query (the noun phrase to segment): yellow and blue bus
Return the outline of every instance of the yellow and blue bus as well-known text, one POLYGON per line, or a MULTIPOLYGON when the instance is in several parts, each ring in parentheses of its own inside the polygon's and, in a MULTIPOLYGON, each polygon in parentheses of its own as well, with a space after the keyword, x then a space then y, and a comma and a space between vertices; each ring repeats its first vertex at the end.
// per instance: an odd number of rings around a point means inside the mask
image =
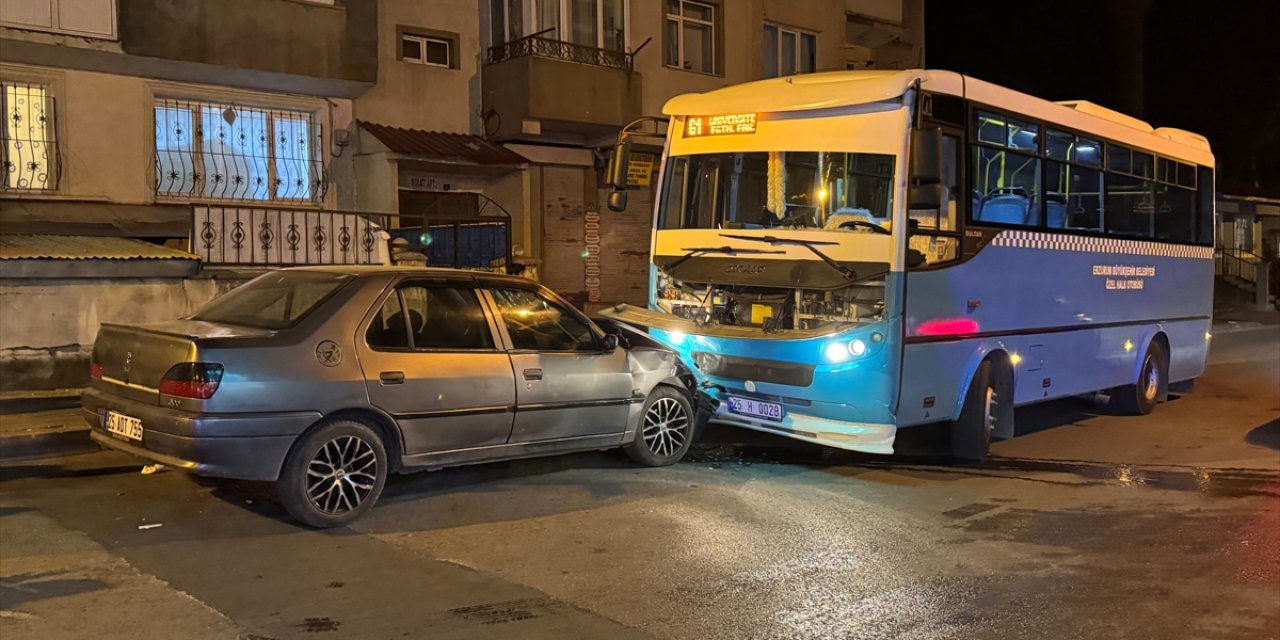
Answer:
MULTIPOLYGON (((640 326, 676 349, 701 378, 713 408, 713 421, 850 450, 890 454, 899 429, 948 422, 952 455, 969 461, 985 458, 991 439, 1014 435, 1014 406, 1103 391, 1116 406, 1141 415, 1204 372, 1212 310, 1214 158, 1206 138, 1181 130, 1161 128, 1087 102, 1050 102, 950 71, 909 70, 820 73, 765 80, 671 99, 665 106, 668 128, 651 239, 649 308, 621 305, 604 314, 640 326)), ((612 164, 606 182, 625 186, 625 161, 612 164)), ((617 188, 609 206, 625 206, 625 187, 617 188)), ((614 156, 624 158, 629 141, 625 130, 614 156)))

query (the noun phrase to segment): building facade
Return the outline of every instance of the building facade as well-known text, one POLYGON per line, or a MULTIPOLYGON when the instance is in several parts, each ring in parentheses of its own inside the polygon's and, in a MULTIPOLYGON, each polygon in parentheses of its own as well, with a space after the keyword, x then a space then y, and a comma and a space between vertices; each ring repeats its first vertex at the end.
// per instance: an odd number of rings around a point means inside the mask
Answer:
POLYGON ((907 68, 923 65, 923 4, 921 0, 465 0, 379 0, 379 82, 354 102, 358 125, 354 198, 343 203, 357 209, 398 212, 410 239, 435 262, 471 268, 508 263, 582 305, 646 301, 648 238, 662 136, 661 123, 640 123, 633 154, 637 169, 626 213, 605 211, 600 177, 619 129, 641 117, 659 115, 670 97, 773 76, 842 69, 907 68))
MULTIPOLYGON (((243 279, 201 268, 208 263, 301 262, 298 253, 336 250, 341 234, 334 225, 316 225, 318 211, 336 207, 346 186, 334 179, 351 160, 347 145, 354 99, 377 81, 376 4, 338 0, 5 0, 0 6, 0 111, 4 116, 0 148, 0 389, 76 386, 87 377, 88 352, 99 323, 171 320, 243 279)), ((361 249, 358 224, 350 227, 357 235, 347 249, 361 249)))

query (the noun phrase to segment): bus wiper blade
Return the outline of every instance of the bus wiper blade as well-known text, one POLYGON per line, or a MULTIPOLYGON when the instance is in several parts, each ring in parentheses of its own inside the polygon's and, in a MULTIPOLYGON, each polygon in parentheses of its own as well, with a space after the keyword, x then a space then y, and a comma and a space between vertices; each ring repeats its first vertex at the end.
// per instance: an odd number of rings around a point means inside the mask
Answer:
POLYGON ((793 245, 805 247, 827 264, 850 280, 854 280, 858 278, 855 271, 837 262, 819 249, 816 245, 834 245, 839 243, 828 241, 813 241, 797 239, 781 238, 769 235, 765 236, 756 236, 729 234, 721 233, 721 237, 767 243, 771 245, 793 245))
POLYGON ((753 255, 764 254, 784 254, 786 251, 778 250, 770 250, 743 248, 737 248, 727 245, 719 247, 684 248, 685 254, 673 262, 664 266, 663 269, 669 272, 690 258, 709 253, 738 254, 749 254, 753 255))

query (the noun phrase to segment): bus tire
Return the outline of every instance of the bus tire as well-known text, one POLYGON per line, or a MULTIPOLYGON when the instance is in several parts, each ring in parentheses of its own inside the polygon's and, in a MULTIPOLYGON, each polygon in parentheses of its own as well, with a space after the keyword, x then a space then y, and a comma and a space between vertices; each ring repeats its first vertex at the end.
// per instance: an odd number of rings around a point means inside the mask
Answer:
POLYGON ((986 360, 979 366, 969 387, 959 418, 953 422, 950 432, 951 440, 951 456, 958 461, 974 463, 983 461, 987 456, 994 431, 1001 416, 1007 414, 999 404, 1003 402, 1012 402, 1010 386, 1002 381, 995 365, 991 360, 986 360))
POLYGON ((1168 357, 1161 342, 1153 340, 1148 347, 1143 359, 1143 363, 1136 383, 1115 389, 1112 395, 1112 405, 1118 412, 1133 415, 1146 415, 1152 412, 1158 402, 1168 394, 1168 357))

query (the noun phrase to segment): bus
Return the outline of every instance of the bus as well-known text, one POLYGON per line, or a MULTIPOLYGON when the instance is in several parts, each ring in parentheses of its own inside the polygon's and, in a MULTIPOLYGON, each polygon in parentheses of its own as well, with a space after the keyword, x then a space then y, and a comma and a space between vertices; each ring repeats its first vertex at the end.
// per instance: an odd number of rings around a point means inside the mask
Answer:
MULTIPOLYGON (((1161 128, 1088 102, 1051 102, 950 71, 907 70, 830 72, 771 79, 676 97, 666 103, 667 135, 654 204, 648 307, 621 305, 604 310, 606 316, 642 327, 677 351, 699 377, 714 421, 854 451, 891 454, 899 430, 945 422, 950 454, 959 460, 982 461, 993 438, 1013 437, 1016 406, 1070 396, 1105 394, 1115 407, 1143 415, 1204 372, 1211 328, 1214 230, 1214 158, 1205 137, 1179 129, 1161 128)), ((606 173, 610 209, 623 208, 631 134, 625 128, 606 173)))

